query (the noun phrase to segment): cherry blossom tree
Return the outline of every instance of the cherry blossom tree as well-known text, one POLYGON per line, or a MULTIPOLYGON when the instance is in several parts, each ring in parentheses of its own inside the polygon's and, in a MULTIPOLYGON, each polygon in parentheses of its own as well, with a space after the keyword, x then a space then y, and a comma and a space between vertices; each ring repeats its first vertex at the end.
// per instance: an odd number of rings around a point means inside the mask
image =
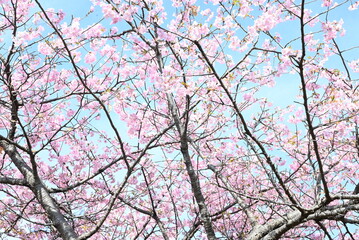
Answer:
POLYGON ((0 235, 2 239, 253 239, 359 239, 359 98, 358 81, 359 63, 358 40, 354 32, 346 31, 346 21, 359 20, 357 9, 359 2, 322 0, 250 0, 110 0, 74 1, 74 8, 83 9, 78 15, 50 6, 52 1, 32 0, 0 0, 1 10, 0 89, 0 235))

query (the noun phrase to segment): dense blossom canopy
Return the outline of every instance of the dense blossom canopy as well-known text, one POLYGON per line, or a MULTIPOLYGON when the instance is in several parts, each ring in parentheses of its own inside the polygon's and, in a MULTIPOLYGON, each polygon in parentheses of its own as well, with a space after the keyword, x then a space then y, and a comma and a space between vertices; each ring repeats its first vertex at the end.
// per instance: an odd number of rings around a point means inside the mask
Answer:
POLYGON ((65 5, 72 2, 73 6, 62 9, 54 1, 36 0, 0 0, 0 219, 0 239, 146 239, 359 239, 359 92, 358 88, 359 54, 358 21, 358 2, 323 0, 171 0, 95 0, 61 1, 65 5))

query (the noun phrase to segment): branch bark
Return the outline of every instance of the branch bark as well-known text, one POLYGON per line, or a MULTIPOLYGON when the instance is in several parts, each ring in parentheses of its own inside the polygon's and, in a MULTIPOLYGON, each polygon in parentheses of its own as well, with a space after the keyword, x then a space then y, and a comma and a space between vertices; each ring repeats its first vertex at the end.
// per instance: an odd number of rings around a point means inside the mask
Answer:
POLYGON ((24 177, 24 183, 26 183, 34 194, 41 205, 54 226, 58 231, 63 239, 68 240, 74 240, 78 239, 78 235, 76 234, 74 230, 66 220, 64 216, 61 212, 59 207, 52 197, 50 195, 49 191, 39 178, 35 176, 32 169, 28 166, 24 160, 20 155, 14 146, 3 140, 0 140, 0 146, 4 149, 6 154, 10 157, 13 162, 24 177))

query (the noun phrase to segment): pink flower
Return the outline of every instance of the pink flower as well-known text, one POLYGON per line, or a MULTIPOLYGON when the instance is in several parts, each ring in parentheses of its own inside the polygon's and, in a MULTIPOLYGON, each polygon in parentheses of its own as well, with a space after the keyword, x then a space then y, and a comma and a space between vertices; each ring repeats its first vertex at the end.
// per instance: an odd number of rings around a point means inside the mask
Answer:
POLYGON ((279 157, 276 157, 273 159, 276 164, 280 166, 284 166, 286 164, 286 160, 283 160, 283 159, 279 157))
POLYGON ((351 61, 349 64, 349 65, 352 69, 354 72, 359 72, 359 59, 357 60, 351 61))
POLYGON ((72 56, 73 58, 75 63, 77 63, 81 61, 81 54, 82 56, 81 52, 75 51, 74 50, 72 56))
POLYGON ((294 162, 290 165, 290 168, 294 171, 296 171, 300 166, 300 164, 296 161, 294 162))
POLYGON ((53 49, 45 42, 40 42, 38 45, 38 50, 41 54, 46 55, 51 55, 53 53, 53 49))
POLYGON ((252 101, 253 99, 253 95, 250 93, 246 93, 243 95, 243 99, 248 102, 252 101))
POLYGON ((336 37, 337 33, 340 32, 340 36, 343 36, 345 33, 345 31, 342 26, 344 22, 342 19, 338 21, 335 20, 331 22, 328 22, 322 23, 322 27, 324 34, 325 40, 328 41, 336 37))
POLYGON ((356 1, 355 3, 348 7, 348 10, 353 11, 353 10, 357 10, 359 5, 359 1, 356 1))
POLYGON ((323 7, 328 7, 332 5, 332 0, 324 0, 322 4, 323 7))
POLYGON ((89 52, 85 57, 85 62, 88 64, 90 64, 96 61, 96 56, 93 52, 89 52))

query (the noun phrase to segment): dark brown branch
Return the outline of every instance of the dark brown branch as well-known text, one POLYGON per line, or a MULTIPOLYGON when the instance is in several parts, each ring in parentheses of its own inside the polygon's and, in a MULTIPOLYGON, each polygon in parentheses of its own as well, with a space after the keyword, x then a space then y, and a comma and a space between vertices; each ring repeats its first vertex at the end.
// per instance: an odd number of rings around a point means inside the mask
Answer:
POLYGON ((300 59, 298 63, 299 73, 301 81, 301 85, 303 94, 303 103, 305 110, 306 120, 308 125, 308 129, 312 142, 316 158, 318 164, 321 181, 323 185, 325 196, 329 202, 330 196, 323 168, 323 165, 319 151, 319 148, 316 135, 314 131, 313 123, 312 122, 312 118, 310 114, 306 84, 305 76, 304 71, 304 65, 306 54, 305 31, 304 13, 305 7, 305 0, 302 0, 301 7, 300 27, 301 35, 301 43, 302 51, 300 59))

